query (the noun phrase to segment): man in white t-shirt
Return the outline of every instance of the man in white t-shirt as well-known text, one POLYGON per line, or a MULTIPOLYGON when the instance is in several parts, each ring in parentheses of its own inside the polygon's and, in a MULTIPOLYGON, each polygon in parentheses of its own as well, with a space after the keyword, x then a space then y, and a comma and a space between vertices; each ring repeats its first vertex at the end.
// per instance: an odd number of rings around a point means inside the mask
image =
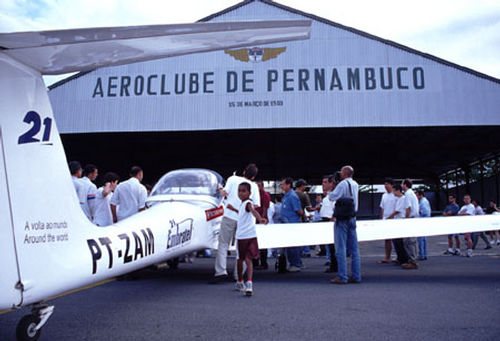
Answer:
MULTIPOLYGON (((486 243, 486 245, 485 249, 491 249, 492 247, 489 242, 485 232, 476 232, 471 235, 471 238, 473 242, 472 249, 474 250, 477 244, 479 237, 486 243)), ((475 209, 475 215, 478 216, 485 215, 485 212, 476 200, 472 200, 472 204, 474 205, 475 209)))
MULTIPOLYGON (((412 181, 409 179, 404 179, 401 186, 402 186, 407 202, 406 207, 405 218, 415 218, 419 217, 419 204, 418 199, 412 189, 412 181)), ((417 260, 417 237, 408 237, 403 239, 404 246, 408 256, 408 262, 400 266, 404 269, 418 269, 417 260)))
POLYGON ((70 161, 68 165, 72 179, 78 199, 80 203, 81 206, 82 204, 80 201, 80 194, 82 190, 82 186, 80 182, 80 178, 82 177, 82 173, 83 171, 80 162, 76 161, 70 161))
MULTIPOLYGON (((254 207, 260 206, 260 198, 258 186, 252 181, 257 177, 258 169, 255 164, 250 164, 243 170, 243 177, 233 175, 227 179, 226 185, 222 191, 225 201, 225 208, 223 217, 221 222, 215 264, 215 272, 214 276, 209 282, 213 284, 228 280, 227 265, 227 254, 230 243, 234 240, 238 219, 238 209, 241 205, 241 201, 238 196, 238 186, 243 182, 248 182, 251 186, 251 193, 250 197, 253 203, 254 207)), ((234 276, 237 275, 235 270, 234 276)))
POLYGON ((104 175, 104 185, 97 190, 95 201, 95 206, 93 223, 98 226, 108 226, 113 224, 113 218, 110 205, 111 200, 114 191, 118 185, 119 177, 116 173, 109 172, 104 175))
MULTIPOLYGON (((402 188, 400 184, 395 184, 393 187, 393 193, 397 199, 396 200, 394 211, 386 219, 405 219, 406 211, 408 207, 408 203, 402 191, 402 188)), ((397 238, 392 240, 397 256, 397 262, 402 265, 408 263, 408 255, 404 246, 403 238, 397 238)))
MULTIPOLYGON (((320 212, 321 217, 322 221, 333 221, 333 214, 334 210, 335 202, 331 201, 329 197, 331 192, 335 189, 336 185, 341 181, 340 176, 340 172, 337 171, 333 174, 323 176, 322 182, 322 186, 323 192, 325 196, 322 201, 320 212)), ((327 262, 324 264, 328 266, 325 270, 326 273, 332 273, 338 271, 338 263, 335 254, 335 246, 333 243, 324 246, 325 247, 327 262)), ((320 245, 320 249, 321 248, 324 245, 320 245)), ((319 249, 321 250, 320 253, 324 250, 319 249)))
POLYGON ((143 170, 137 166, 131 167, 130 175, 130 179, 119 184, 116 188, 110 203, 113 217, 113 222, 117 222, 122 220, 145 209, 145 201, 147 197, 147 191, 144 185, 140 184, 143 178, 143 170))
MULTIPOLYGON (((382 196, 380 204, 380 219, 387 219, 395 210, 397 198, 393 192, 394 180, 389 178, 384 181, 384 185, 386 192, 382 196)), ((391 263, 392 240, 388 238, 385 242, 385 258, 377 263, 383 264, 386 263, 391 263)))
MULTIPOLYGON (((463 198, 464 204, 459 211, 458 214, 460 216, 470 215, 471 216, 475 215, 475 208, 473 204, 471 203, 471 199, 470 195, 466 194, 463 198)), ((465 237, 467 244, 467 257, 472 257, 473 253, 472 246, 473 242, 472 244, 471 234, 469 233, 465 233, 465 237)))
POLYGON ((95 201, 95 196, 97 191, 97 187, 93 182, 97 178, 98 174, 98 170, 96 166, 92 164, 89 164, 84 167, 83 174, 84 175, 79 181, 81 186, 79 198, 81 205, 82 209, 87 217, 91 222, 93 221, 95 201))
MULTIPOLYGON (((333 206, 332 202, 328 198, 329 193, 333 190, 334 185, 333 184, 334 179, 333 175, 324 175, 322 179, 322 189, 324 197, 322 200, 321 205, 316 207, 319 209, 319 214, 321 218, 321 221, 332 221, 333 213, 333 206)), ((319 256, 327 256, 327 262, 329 266, 331 260, 328 254, 329 252, 329 245, 320 245, 320 251, 316 254, 319 256)))

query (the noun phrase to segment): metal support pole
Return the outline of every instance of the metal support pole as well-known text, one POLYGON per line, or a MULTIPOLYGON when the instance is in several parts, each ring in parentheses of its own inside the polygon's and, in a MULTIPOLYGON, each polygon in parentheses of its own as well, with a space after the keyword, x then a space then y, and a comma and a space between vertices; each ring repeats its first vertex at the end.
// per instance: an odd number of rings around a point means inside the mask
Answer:
POLYGON ((484 170, 483 172, 484 166, 482 158, 479 163, 480 171, 480 188, 481 192, 480 196, 481 200, 481 206, 483 207, 487 207, 485 206, 484 187, 484 170))
POLYGON ((471 192, 470 183, 471 168, 468 164, 468 166, 464 167, 465 178, 466 184, 465 189, 466 187, 466 193, 470 195, 471 192))
MULTIPOLYGON (((439 176, 436 175, 435 180, 435 185, 436 183, 435 190, 435 208, 433 209, 441 211, 441 204, 440 199, 441 195, 441 184, 439 176)), ((432 211, 432 206, 431 208, 431 213, 432 211)))
POLYGON ((496 202, 498 203, 500 199, 500 185, 499 176, 500 178, 499 165, 500 155, 496 155, 498 156, 495 158, 494 170, 496 186, 496 202))
POLYGON ((374 216, 375 214, 374 194, 373 180, 374 179, 370 179, 371 184, 370 185, 370 191, 371 209, 371 215, 374 216))

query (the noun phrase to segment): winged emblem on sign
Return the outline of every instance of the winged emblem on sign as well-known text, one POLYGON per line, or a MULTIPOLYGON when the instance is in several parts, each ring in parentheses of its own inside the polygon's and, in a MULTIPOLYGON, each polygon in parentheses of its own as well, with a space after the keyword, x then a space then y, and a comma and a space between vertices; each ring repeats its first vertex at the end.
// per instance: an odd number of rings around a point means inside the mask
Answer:
POLYGON ((263 62, 275 58, 286 50, 286 47, 274 48, 263 48, 255 47, 253 48, 246 48, 235 50, 225 50, 224 53, 228 54, 237 60, 245 62, 253 62, 255 63, 259 62, 263 62))

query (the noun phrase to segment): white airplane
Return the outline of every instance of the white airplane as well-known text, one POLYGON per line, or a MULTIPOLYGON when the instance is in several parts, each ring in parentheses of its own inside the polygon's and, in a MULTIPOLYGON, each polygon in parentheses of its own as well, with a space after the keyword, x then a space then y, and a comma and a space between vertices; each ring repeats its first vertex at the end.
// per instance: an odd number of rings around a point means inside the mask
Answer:
MULTIPOLYGON (((190 53, 263 44, 277 41, 303 39, 309 37, 310 21, 197 24, 0 34, 0 192, 0 258, 2 262, 2 275, 0 279, 0 309, 15 309, 30 305, 33 311, 19 322, 16 333, 19 340, 36 340, 55 308, 44 303, 57 295, 174 258, 191 251, 216 247, 218 220, 223 213, 219 191, 221 179, 217 173, 205 170, 181 170, 168 173, 156 185, 148 202, 150 208, 104 229, 91 224, 82 212, 67 168, 65 156, 41 74, 54 74, 93 69, 99 67, 190 53)), ((358 221, 359 241, 500 229, 500 218, 495 216, 434 219, 409 219, 402 221, 358 221)), ((258 227, 259 246, 263 248, 333 243, 332 223, 311 224, 278 224, 258 227)))
POLYGON ((223 213, 214 199, 210 203, 211 186, 217 178, 212 172, 200 172, 199 179, 205 177, 207 193, 207 200, 186 202, 187 195, 180 196, 173 202, 157 205, 143 212, 104 229, 92 225, 83 215, 67 170, 65 155, 42 76, 89 70, 101 67, 194 53, 304 39, 309 38, 311 22, 306 20, 212 23, 84 29, 0 34, 0 232, 0 258, 2 262, 2 274, 0 278, 0 310, 32 305, 32 313, 21 320, 17 328, 18 340, 37 340, 42 327, 53 312, 53 307, 42 303, 53 296, 176 257, 191 250, 212 247, 214 220, 223 213))

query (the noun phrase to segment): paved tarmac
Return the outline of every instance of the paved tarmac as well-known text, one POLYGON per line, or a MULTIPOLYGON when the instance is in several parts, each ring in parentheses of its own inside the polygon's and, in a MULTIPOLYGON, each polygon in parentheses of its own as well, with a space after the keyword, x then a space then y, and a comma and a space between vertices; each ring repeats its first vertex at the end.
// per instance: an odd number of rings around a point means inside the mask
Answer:
MULTIPOLYGON (((143 271, 140 279, 131 281, 115 281, 53 300, 55 312, 43 329, 39 340, 299 340, 500 340, 500 246, 485 251, 481 240, 474 258, 441 255, 446 246, 446 237, 429 238, 430 259, 420 262, 420 270, 404 270, 391 264, 376 264, 383 253, 383 241, 361 243, 363 284, 333 285, 328 282, 332 275, 324 273, 324 258, 315 257, 304 259, 306 269, 299 273, 278 274, 271 270, 256 272, 254 280, 255 296, 248 298, 233 290, 233 283, 206 284, 212 273, 214 259, 196 259, 193 264, 181 264, 178 270, 143 271)), ((15 325, 29 309, 25 309, 0 315, 0 340, 15 340, 15 325)))

